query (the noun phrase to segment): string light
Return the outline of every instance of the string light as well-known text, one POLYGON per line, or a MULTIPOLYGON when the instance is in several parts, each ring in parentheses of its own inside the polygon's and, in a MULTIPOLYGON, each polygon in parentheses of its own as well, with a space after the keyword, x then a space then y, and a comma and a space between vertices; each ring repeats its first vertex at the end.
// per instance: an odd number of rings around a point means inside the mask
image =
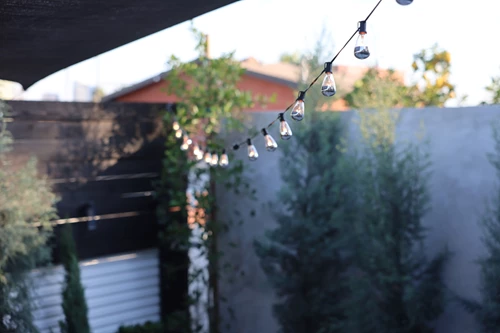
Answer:
POLYGON ((268 134, 267 130, 264 127, 261 131, 265 139, 265 146, 266 150, 271 152, 276 150, 278 146, 277 143, 272 136, 268 134))
POLYGON ((256 148, 252 143, 251 138, 247 139, 247 143, 248 147, 247 146, 248 156, 249 160, 253 161, 257 160, 259 156, 258 152, 256 148))
POLYGON ((218 165, 219 159, 219 158, 216 152, 212 152, 212 157, 210 163, 211 166, 213 167, 218 165))
POLYGON ((189 137, 185 134, 183 138, 183 142, 180 148, 180 149, 184 151, 188 150, 190 145, 191 145, 192 141, 189 137))
POLYGON ((297 99, 292 109, 291 114, 292 119, 299 121, 303 120, 304 116, 305 108, 305 103, 304 103, 306 91, 300 91, 297 99))
POLYGON ((332 67, 332 63, 330 62, 326 62, 324 66, 325 77, 324 78, 322 83, 321 90, 322 94, 327 97, 330 97, 336 94, 336 86, 333 74, 332 67))
MULTIPOLYGON (((265 146, 267 151, 273 151, 277 149, 277 143, 267 131, 279 120, 279 129, 280 137, 284 140, 289 140, 292 136, 292 132, 290 127, 285 118, 285 114, 290 110, 292 119, 299 121, 303 120, 305 111, 305 96, 308 91, 319 79, 324 73, 325 75, 321 87, 321 91, 324 96, 330 97, 336 94, 336 86, 333 74, 333 64, 340 54, 352 40, 358 34, 354 52, 355 57, 359 59, 365 59, 369 57, 370 53, 366 41, 366 24, 368 20, 378 7, 383 0, 379 0, 365 20, 358 22, 358 27, 355 31, 331 61, 325 63, 324 68, 312 81, 305 90, 299 92, 297 99, 282 112, 278 114, 278 117, 265 127, 261 131, 265 139, 265 146)), ((218 165, 226 168, 229 164, 228 156, 225 149, 221 153, 220 160, 216 152, 211 153, 207 151, 204 155, 196 144, 193 149, 193 153, 198 161, 203 159, 207 164, 214 166, 218 165)), ((255 134, 244 141, 237 143, 232 146, 232 150, 238 150, 245 142, 247 145, 248 158, 252 161, 258 160, 258 152, 252 142, 259 134, 255 134)), ((175 131, 175 136, 180 139, 183 134, 178 122, 174 121, 172 126, 175 131)), ((411 4, 414 0, 396 0, 397 3, 404 6, 411 4)), ((185 143, 183 140, 182 150, 185 143)))
POLYGON ((212 160, 212 156, 210 152, 207 151, 204 156, 204 159, 205 163, 210 164, 212 160))
POLYGON ((280 113, 278 118, 280 122, 280 136, 283 140, 287 140, 291 138, 292 137, 292 133, 291 129, 289 125, 284 118, 284 113, 280 113))
POLYGON ((178 122, 176 121, 174 121, 172 125, 173 130, 178 131, 180 128, 180 126, 178 122))
POLYGON ((228 156, 225 149, 223 149, 222 152, 221 157, 219 161, 219 163, 220 167, 225 168, 229 165, 229 161, 228 156))
POLYGON ((367 36, 366 25, 366 21, 360 21, 358 24, 359 35, 355 45, 354 54, 356 58, 363 60, 363 59, 367 59, 370 55, 370 53, 367 44, 367 39, 366 34, 367 36))
POLYGON ((198 144, 195 144, 193 148, 193 154, 195 157, 197 161, 199 161, 203 159, 203 153, 200 148, 198 144))

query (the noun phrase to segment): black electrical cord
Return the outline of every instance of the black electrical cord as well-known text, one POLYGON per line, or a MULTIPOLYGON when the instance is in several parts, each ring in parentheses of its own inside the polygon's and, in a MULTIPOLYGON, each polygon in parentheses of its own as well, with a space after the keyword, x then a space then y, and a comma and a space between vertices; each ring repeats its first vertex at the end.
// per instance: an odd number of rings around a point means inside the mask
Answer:
MULTIPOLYGON (((280 119, 282 115, 286 114, 294 105, 297 101, 297 99, 287 107, 283 112, 279 113, 277 118, 276 118, 264 128, 262 128, 266 130, 270 128, 280 119)), ((356 35, 359 31, 359 26, 343 46, 332 59, 329 63, 333 63, 352 40, 356 35)), ((257 132, 257 133, 253 135, 240 142, 233 145, 232 149, 235 150, 239 149, 242 145, 246 144, 254 139, 259 136, 261 132, 257 132)), ((305 94, 319 79, 325 72, 324 68, 312 81, 307 88, 303 91, 301 93, 305 94)), ((378 7, 383 0, 379 0, 377 3, 368 15, 364 21, 366 22, 372 15, 378 7)), ((223 150, 226 151, 226 149, 223 150)))

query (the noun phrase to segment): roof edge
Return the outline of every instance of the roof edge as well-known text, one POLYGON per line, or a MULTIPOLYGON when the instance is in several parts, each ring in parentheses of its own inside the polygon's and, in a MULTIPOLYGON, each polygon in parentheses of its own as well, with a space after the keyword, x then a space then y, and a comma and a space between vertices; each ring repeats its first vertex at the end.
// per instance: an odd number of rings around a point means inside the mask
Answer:
MULTIPOLYGON (((103 97, 102 100, 103 103, 112 102, 121 97, 138 90, 165 79, 168 75, 170 71, 166 71, 161 73, 142 81, 132 85, 119 90, 103 97)), ((288 86, 291 88, 296 89, 298 86, 298 82, 295 82, 288 80, 264 74, 245 69, 245 74, 261 79, 284 85, 288 86)))

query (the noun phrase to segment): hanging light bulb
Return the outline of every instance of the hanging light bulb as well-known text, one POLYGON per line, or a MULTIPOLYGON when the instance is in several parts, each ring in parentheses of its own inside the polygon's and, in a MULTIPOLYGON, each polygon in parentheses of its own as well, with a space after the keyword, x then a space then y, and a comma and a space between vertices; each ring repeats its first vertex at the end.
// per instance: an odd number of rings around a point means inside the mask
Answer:
POLYGON ((173 130, 174 130, 176 131, 180 129, 180 126, 178 122, 176 121, 174 121, 172 125, 173 130))
POLYGON ((187 135, 184 135, 183 140, 183 142, 180 148, 184 151, 188 150, 190 145, 191 145, 192 141, 187 135))
POLYGON ((325 76, 322 83, 321 90, 322 94, 325 96, 330 97, 336 94, 336 86, 333 74, 332 73, 332 62, 326 62, 324 66, 325 76))
POLYGON ((264 136, 265 140, 265 146, 267 151, 271 152, 276 150, 278 146, 277 143, 272 136, 268 134, 267 130, 264 127, 261 131, 264 136))
POLYGON ((217 166, 219 161, 219 158, 216 152, 212 152, 212 157, 210 163, 211 166, 217 166))
POLYGON ((207 151, 204 156, 204 161, 208 164, 210 164, 212 160, 212 156, 210 152, 207 151))
POLYGON ((225 168, 227 167, 229 163, 228 156, 225 150, 225 148, 222 152, 219 162, 220 167, 225 168))
POLYGON ((183 133, 181 129, 180 128, 176 130, 175 135, 177 139, 178 137, 178 139, 182 137, 183 133))
POLYGON ((279 114, 280 128, 280 135, 283 140, 287 140, 291 138, 292 137, 292 133, 291 129, 289 125, 284 118, 284 114, 282 113, 279 114))
POLYGON ((304 102, 305 96, 305 92, 301 91, 292 109, 291 114, 292 119, 296 120, 297 121, 301 121, 304 117, 305 106, 304 102))
POLYGON ((396 0, 397 3, 404 6, 411 4, 412 4, 413 0, 396 0))
POLYGON ((199 161, 202 159, 203 159, 203 153, 200 149, 198 144, 195 144, 193 148, 193 154, 198 162, 199 161))
POLYGON ((366 21, 361 21, 358 23, 358 27, 359 33, 354 52, 355 57, 359 59, 367 59, 370 55, 370 53, 368 47, 366 43, 366 33, 367 35, 366 26, 366 21))
POLYGON ((248 151, 248 156, 249 160, 254 161, 258 159, 258 152, 254 145, 252 144, 251 139, 247 139, 248 151))

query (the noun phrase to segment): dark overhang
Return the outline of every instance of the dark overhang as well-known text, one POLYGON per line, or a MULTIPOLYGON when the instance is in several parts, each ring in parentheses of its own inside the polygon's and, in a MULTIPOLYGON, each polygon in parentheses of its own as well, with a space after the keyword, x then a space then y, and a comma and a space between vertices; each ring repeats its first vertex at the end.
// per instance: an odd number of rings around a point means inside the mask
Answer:
POLYGON ((25 89, 46 76, 79 62, 177 24, 234 2, 237 0, 3 0, 0 6, 0 79, 19 82, 25 89))

